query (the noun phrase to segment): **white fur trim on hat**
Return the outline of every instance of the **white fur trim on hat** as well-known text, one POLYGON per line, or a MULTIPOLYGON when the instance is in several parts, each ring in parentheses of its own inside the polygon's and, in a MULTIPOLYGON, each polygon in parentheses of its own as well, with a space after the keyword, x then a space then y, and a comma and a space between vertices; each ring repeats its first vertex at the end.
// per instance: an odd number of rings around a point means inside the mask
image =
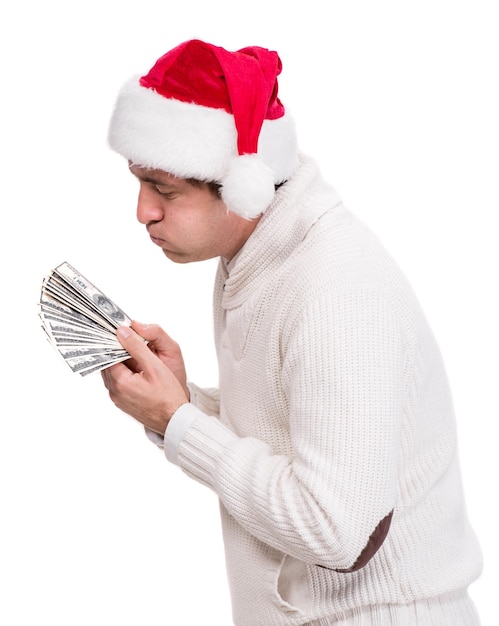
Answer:
POLYGON ((217 182, 222 185, 222 196, 227 205, 228 209, 248 217, 253 217, 263 212, 272 198, 269 194, 269 179, 273 185, 288 179, 296 168, 298 161, 296 136, 294 122, 288 113, 275 120, 264 120, 260 134, 257 154, 259 158, 253 161, 238 155, 236 130, 233 116, 222 109, 211 108, 167 98, 150 89, 141 86, 136 76, 126 83, 121 90, 111 119, 108 138, 111 148, 134 163, 144 167, 166 171, 182 178, 195 178, 199 180, 217 182))

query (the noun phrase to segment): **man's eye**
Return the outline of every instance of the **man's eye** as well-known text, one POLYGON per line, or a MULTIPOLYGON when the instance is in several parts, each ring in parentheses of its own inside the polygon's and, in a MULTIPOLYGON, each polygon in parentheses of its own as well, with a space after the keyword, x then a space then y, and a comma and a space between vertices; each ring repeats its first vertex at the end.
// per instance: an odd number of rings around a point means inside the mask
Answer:
POLYGON ((156 188, 156 192, 163 197, 171 200, 175 198, 176 197, 176 193, 171 191, 161 190, 161 188, 157 187, 156 188))

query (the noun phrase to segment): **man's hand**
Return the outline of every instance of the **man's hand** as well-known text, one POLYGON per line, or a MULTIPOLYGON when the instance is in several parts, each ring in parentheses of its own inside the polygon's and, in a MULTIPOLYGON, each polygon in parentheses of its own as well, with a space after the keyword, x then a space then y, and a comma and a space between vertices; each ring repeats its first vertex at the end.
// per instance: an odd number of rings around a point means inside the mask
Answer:
POLYGON ((133 358, 126 363, 119 363, 102 371, 102 377, 111 399, 117 407, 137 420, 149 429, 163 436, 172 414, 182 405, 188 402, 188 394, 185 379, 185 371, 179 348, 160 327, 145 325, 134 322, 133 327, 141 331, 141 336, 150 342, 147 344, 132 330, 127 327, 120 327, 117 332, 118 340, 133 358))
POLYGON ((179 381, 183 388, 188 399, 190 394, 186 382, 187 378, 182 354, 179 346, 159 325, 153 324, 143 324, 133 320, 132 327, 142 338, 148 341, 148 346, 172 372, 179 381))

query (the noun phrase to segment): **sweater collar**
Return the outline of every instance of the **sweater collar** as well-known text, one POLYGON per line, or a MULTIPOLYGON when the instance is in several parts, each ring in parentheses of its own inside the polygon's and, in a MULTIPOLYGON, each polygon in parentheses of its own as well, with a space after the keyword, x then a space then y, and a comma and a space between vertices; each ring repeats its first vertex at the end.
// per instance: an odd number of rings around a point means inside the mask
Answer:
POLYGON ((252 292, 281 266, 284 260, 303 240, 311 226, 327 211, 338 205, 342 201, 335 190, 323 180, 317 163, 309 157, 300 154, 299 167, 287 183, 278 189, 271 204, 264 213, 257 226, 235 258, 229 264, 222 258, 219 266, 225 281, 222 303, 223 308, 230 309, 241 305, 252 292))

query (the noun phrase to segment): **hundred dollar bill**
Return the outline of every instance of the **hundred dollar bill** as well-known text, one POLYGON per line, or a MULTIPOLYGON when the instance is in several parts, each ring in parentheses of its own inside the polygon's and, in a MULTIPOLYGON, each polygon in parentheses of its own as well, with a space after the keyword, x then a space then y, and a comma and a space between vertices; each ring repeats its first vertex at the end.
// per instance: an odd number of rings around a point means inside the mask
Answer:
POLYGON ((54 272, 68 287, 72 289, 72 293, 81 297, 88 302, 91 308, 95 309, 101 314, 116 328, 122 325, 130 325, 132 320, 110 299, 101 291, 73 267, 69 263, 65 262, 55 268, 54 272))
POLYGON ((58 351, 72 371, 84 376, 130 358, 129 354, 124 350, 116 336, 116 329, 123 325, 130 326, 132 320, 110 299, 99 289, 72 266, 65 261, 51 271, 43 280, 38 308, 42 327, 50 344, 58 351))

